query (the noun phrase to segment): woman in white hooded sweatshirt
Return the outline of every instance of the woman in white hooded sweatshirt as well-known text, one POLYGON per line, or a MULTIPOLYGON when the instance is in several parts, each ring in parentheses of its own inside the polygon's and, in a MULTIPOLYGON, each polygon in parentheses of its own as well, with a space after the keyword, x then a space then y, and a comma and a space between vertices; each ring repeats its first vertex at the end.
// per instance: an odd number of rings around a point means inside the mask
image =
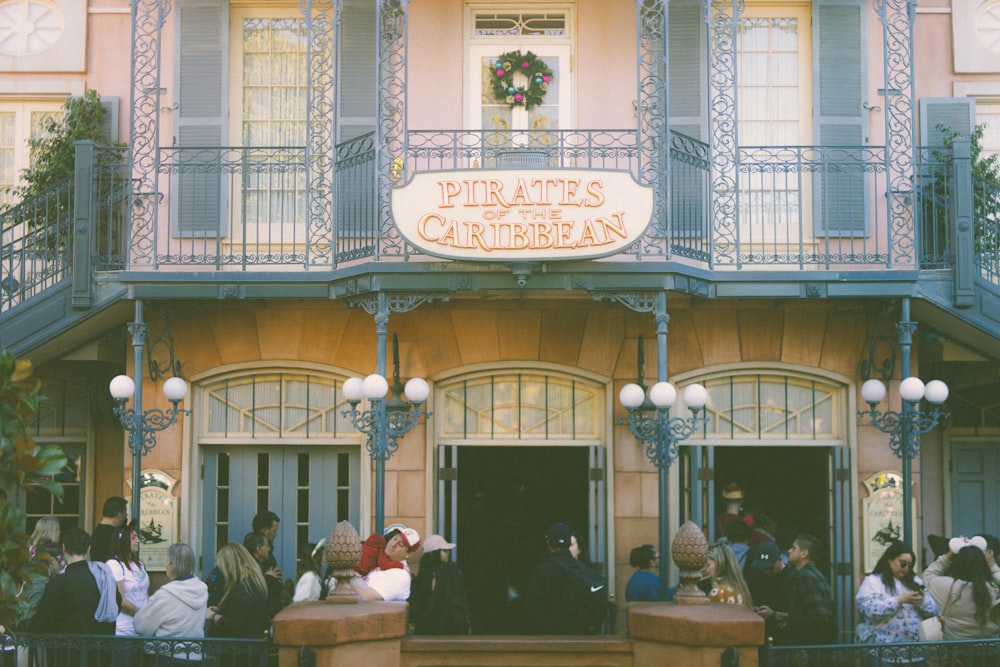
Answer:
MULTIPOLYGON (((206 584, 194 575, 195 555, 190 546, 184 543, 175 543, 169 547, 166 573, 169 581, 158 589, 149 599, 145 606, 137 612, 134 618, 135 629, 138 635, 168 638, 204 638, 204 623, 207 611, 208 592, 206 584)), ((171 662, 170 658, 193 661, 200 660, 200 655, 176 649, 173 655, 164 655, 165 662, 171 662)), ((155 643, 149 643, 146 650, 155 647, 155 643)))

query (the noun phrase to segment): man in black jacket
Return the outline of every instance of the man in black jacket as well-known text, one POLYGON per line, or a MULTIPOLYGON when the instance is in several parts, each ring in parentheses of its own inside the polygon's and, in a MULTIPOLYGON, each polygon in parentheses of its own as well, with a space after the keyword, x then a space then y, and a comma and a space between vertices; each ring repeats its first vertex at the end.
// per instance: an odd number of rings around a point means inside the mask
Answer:
MULTIPOLYGON (((573 530, 564 522, 556 522, 549 527, 546 534, 549 556, 534 568, 530 578, 526 597, 527 631, 534 634, 590 634, 596 629, 581 614, 579 609, 572 609, 573 601, 570 591, 579 584, 573 580, 580 576, 585 576, 581 569, 587 567, 575 559, 570 551, 573 530)), ((605 589, 602 579, 596 584, 596 589, 605 589)))

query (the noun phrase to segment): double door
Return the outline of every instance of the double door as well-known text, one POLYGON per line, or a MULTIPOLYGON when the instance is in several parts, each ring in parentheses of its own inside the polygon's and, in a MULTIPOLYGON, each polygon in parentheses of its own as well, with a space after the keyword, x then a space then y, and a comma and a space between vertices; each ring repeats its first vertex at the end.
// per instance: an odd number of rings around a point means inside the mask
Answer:
POLYGON ((273 553, 286 579, 295 580, 297 551, 328 536, 339 521, 347 520, 358 527, 360 518, 360 449, 347 446, 207 446, 203 448, 204 475, 203 482, 202 560, 200 567, 204 575, 214 567, 214 555, 221 546, 229 542, 242 543, 246 534, 252 530, 252 519, 259 511, 271 510, 281 519, 273 553))

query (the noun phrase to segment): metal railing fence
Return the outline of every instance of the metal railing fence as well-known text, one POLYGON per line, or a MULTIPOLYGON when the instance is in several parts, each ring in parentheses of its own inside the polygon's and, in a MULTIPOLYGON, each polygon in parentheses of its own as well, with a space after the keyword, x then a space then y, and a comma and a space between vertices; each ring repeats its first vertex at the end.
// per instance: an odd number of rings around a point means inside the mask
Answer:
POLYGON ((881 644, 854 644, 786 647, 770 646, 764 650, 765 658, 762 667, 877 667, 906 667, 910 665, 924 667, 995 667, 1000 664, 1000 639, 985 639, 933 642, 920 642, 881 644))
POLYGON ((155 667, 186 664, 207 667, 277 667, 277 650, 269 639, 174 638, 124 637, 104 635, 63 635, 17 632, 4 636, 0 660, 0 667, 155 667))

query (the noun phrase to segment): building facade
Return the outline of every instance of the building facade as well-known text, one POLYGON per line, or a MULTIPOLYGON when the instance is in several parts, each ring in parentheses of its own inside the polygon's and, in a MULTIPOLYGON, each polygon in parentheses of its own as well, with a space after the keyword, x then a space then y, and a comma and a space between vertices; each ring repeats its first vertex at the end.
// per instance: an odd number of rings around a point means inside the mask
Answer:
POLYGON ((620 611, 632 547, 657 541, 661 515, 674 530, 690 518, 716 539, 722 486, 738 481, 757 516, 773 517, 777 529, 812 531, 831 549, 827 564, 847 631, 856 584, 902 521, 901 503, 912 501, 916 550, 927 551, 925 535, 997 531, 1000 292, 996 182, 977 172, 967 137, 984 122, 979 158, 1000 149, 995 28, 1000 2, 714 1, 210 0, 56 0, 7 0, 0 9, 16 38, 1 44, 0 118, 11 118, 7 183, 15 183, 33 113, 56 113, 63 98, 96 88, 128 149, 127 165, 101 166, 87 145, 78 149, 72 206, 58 212, 25 202, 4 212, 0 343, 37 363, 47 399, 34 437, 63 444, 73 462, 63 503, 25 498, 30 517, 53 513, 90 528, 107 495, 131 494, 132 458, 106 386, 120 372, 139 378, 146 409, 168 409, 162 378, 180 374, 191 386, 177 425, 159 432, 141 467, 162 514, 149 528, 194 544, 207 573, 218 545, 243 538, 256 511, 271 509, 282 517, 276 555, 290 577, 298 545, 322 539, 340 519, 369 532, 384 494, 384 519, 456 540, 479 632, 519 632, 517 605, 549 522, 566 519, 578 532, 590 559, 607 570, 620 611), (707 387, 706 421, 680 447, 660 504, 659 471, 623 420, 619 389, 641 379, 707 387), (423 418, 385 463, 383 492, 364 438, 345 414, 344 382, 376 372, 426 378, 431 389, 423 418), (873 377, 889 383, 888 409, 900 409, 899 380, 910 375, 948 382, 951 419, 924 436, 908 491, 900 493, 903 465, 865 411, 859 387, 873 377), (55 243, 38 240, 51 228, 70 230, 55 243))

